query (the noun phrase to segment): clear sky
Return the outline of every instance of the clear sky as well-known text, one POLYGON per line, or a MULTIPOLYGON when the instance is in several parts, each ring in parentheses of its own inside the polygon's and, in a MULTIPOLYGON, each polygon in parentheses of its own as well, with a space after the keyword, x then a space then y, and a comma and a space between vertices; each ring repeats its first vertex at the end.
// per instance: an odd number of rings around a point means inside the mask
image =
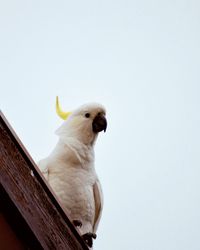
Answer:
POLYGON ((62 123, 55 113, 55 96, 59 95, 62 107, 69 111, 86 102, 94 101, 102 103, 107 109, 108 129, 105 134, 100 134, 96 146, 96 170, 102 183, 104 194, 104 209, 94 250, 200 250, 199 232, 200 228, 200 76, 200 2, 196 0, 173 0, 165 1, 151 0, 129 1, 125 0, 77 1, 46 0, 12 1, 8 0, 0 2, 0 98, 2 110, 36 162, 50 153, 57 141, 54 131, 62 123))

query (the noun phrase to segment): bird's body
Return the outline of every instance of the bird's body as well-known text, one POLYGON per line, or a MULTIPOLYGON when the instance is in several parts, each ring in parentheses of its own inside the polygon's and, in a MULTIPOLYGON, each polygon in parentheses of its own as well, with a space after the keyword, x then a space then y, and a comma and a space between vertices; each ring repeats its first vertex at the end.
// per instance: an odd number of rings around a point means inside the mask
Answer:
POLYGON ((98 129, 97 125, 102 122, 94 122, 100 114, 106 114, 102 106, 96 105, 87 105, 82 107, 77 111, 73 112, 63 125, 55 132, 59 135, 59 140, 52 153, 46 158, 42 160, 38 164, 44 175, 63 206, 67 214, 72 221, 77 221, 81 222, 80 232, 82 236, 88 233, 96 233, 97 228, 101 215, 103 198, 101 188, 94 166, 94 145, 98 132, 106 128, 106 119, 102 123, 104 125, 99 125, 102 129, 98 129), (86 114, 90 114, 88 118, 86 114))
POLYGON ((39 162, 39 165, 43 172, 50 185, 63 205, 66 210, 66 212, 72 220, 81 220, 82 226, 80 229, 82 235, 88 232, 94 232, 95 207, 94 188, 95 185, 98 181, 96 173, 94 167, 94 155, 93 148, 82 145, 78 142, 72 139, 70 142, 66 143, 59 141, 55 148, 49 157, 39 162))

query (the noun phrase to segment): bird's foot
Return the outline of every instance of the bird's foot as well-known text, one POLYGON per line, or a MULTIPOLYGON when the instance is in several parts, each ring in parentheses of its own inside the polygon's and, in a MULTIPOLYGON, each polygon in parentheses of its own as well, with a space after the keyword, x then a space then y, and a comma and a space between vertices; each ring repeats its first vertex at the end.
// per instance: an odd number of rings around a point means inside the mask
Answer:
POLYGON ((93 239, 96 239, 97 235, 94 233, 87 233, 83 235, 82 236, 82 237, 86 244, 90 247, 92 247, 93 243, 93 239))
POLYGON ((82 222, 79 220, 73 220, 73 223, 75 227, 82 227, 82 222))

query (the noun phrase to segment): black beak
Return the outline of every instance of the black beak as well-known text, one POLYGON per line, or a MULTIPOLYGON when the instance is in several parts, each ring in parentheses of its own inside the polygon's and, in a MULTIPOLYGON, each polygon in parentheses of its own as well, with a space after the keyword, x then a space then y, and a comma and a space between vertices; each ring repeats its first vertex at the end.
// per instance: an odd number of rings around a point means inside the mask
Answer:
POLYGON ((104 115, 102 114, 98 114, 94 119, 92 125, 93 128, 93 132, 97 133, 102 131, 103 129, 105 133, 107 126, 107 121, 104 115))

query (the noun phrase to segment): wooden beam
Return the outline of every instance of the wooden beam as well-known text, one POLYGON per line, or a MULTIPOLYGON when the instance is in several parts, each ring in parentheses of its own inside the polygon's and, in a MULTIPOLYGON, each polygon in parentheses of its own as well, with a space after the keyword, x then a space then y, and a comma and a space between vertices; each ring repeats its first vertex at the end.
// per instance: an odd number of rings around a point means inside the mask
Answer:
MULTIPOLYGON (((18 211, 36 239, 43 249, 45 249, 88 250, 88 248, 76 230, 63 210, 61 206, 31 157, 1 112, 0 113, 0 185, 18 211)), ((30 245, 29 249, 33 249, 30 245)), ((26 239, 25 242, 28 244, 26 239)), ((2 201, 1 196, 0 201, 2 201)))
POLYGON ((6 192, 3 188, 1 184, 0 185, 0 239, 0 249, 3 250, 17 250, 34 249, 41 250, 43 249, 40 243, 37 239, 16 207, 6 192))

